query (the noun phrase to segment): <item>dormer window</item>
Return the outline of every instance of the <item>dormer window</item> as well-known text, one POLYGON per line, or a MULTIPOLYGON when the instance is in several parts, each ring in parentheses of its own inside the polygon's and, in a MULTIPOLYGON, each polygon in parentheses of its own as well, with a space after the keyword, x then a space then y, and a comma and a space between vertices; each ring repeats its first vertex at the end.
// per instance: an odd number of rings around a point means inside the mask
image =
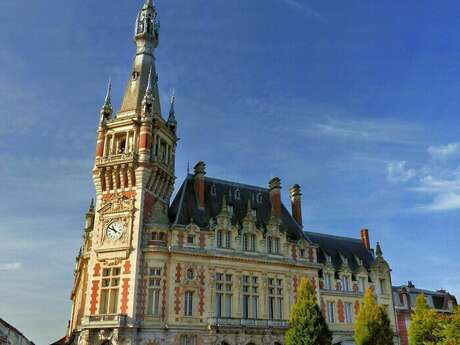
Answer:
POLYGON ((261 204, 262 202, 262 195, 259 191, 259 193, 257 193, 256 198, 257 203, 261 204))
POLYGON ((326 255, 326 261, 328 264, 332 264, 332 257, 328 255, 326 255))
POLYGON ((267 250, 269 254, 279 254, 280 252, 280 242, 279 238, 268 236, 267 241, 267 250))
POLYGON ((345 275, 344 274, 341 278, 341 283, 342 291, 350 291, 349 276, 345 275))
POLYGON ((211 188, 210 192, 212 196, 216 196, 217 195, 217 191, 216 186, 214 183, 211 187, 211 188))
POLYGON ((189 280, 190 281, 194 279, 194 273, 193 269, 189 269, 188 271, 187 269, 187 275, 186 273, 187 280, 189 280))
POLYGON ((135 71, 133 71, 132 76, 132 80, 135 81, 139 78, 139 72, 135 71))
POLYGON ((305 249, 301 248, 303 249, 300 249, 300 256, 301 258, 305 258, 305 249))
POLYGON ((235 193, 235 200, 240 200, 241 196, 240 190, 238 189, 236 189, 234 195, 235 193))

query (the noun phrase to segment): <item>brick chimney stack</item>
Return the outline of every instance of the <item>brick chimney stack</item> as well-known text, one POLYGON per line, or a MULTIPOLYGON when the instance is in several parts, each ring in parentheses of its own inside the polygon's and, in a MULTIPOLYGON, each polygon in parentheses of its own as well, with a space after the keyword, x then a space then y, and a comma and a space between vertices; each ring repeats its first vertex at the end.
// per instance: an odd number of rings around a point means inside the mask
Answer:
POLYGON ((289 193, 290 191, 290 195, 292 210, 292 215, 293 217, 300 226, 303 226, 302 221, 301 200, 301 187, 297 184, 296 184, 290 188, 289 193))
POLYGON ((361 239, 362 241, 367 250, 369 250, 371 249, 370 245, 369 234, 369 230, 367 229, 363 229, 360 231, 361 239))
POLYGON ((204 209, 205 207, 205 187, 204 178, 206 174, 206 165, 204 162, 200 161, 195 165, 194 170, 194 182, 195 192, 198 203, 199 208, 204 209))
POLYGON ((270 180, 269 185, 270 200, 272 205, 272 207, 278 217, 281 217, 281 181, 278 177, 274 177, 274 178, 270 180))

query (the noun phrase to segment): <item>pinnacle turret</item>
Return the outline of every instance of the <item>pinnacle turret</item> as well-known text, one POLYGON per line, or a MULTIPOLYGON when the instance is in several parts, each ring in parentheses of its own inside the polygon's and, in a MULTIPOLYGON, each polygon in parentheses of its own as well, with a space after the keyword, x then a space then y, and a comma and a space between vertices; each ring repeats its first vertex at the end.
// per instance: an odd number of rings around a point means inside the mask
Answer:
POLYGON ((176 99, 174 93, 173 96, 171 98, 171 104, 168 118, 167 123, 168 127, 175 133, 177 128, 177 121, 175 117, 175 101, 176 99))
POLYGON ((154 87, 156 87, 157 80, 157 76, 152 74, 152 68, 150 68, 146 90, 142 103, 143 116, 150 116, 152 112, 152 108, 154 100, 155 100, 154 91, 154 87))

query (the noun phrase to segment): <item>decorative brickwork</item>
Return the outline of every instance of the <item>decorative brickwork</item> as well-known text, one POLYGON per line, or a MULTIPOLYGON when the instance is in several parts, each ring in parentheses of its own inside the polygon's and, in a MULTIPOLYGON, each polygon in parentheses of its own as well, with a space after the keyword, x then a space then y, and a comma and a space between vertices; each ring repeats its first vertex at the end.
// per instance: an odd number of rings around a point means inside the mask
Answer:
POLYGON ((123 278, 122 281, 123 282, 122 289, 120 308, 120 313, 126 315, 127 313, 128 306, 129 290, 129 284, 130 278, 123 278))
POLYGON ((358 315, 360 310, 360 303, 361 302, 357 301, 356 300, 354 308, 355 310, 355 315, 358 315))
POLYGON ((317 289, 317 285, 316 278, 315 277, 313 277, 312 276, 311 281, 312 284, 315 294, 317 289))
MULTIPOLYGON (((180 312, 181 308, 180 287, 176 286, 175 289, 175 305, 174 309, 177 316, 180 312)), ((181 277, 181 265, 179 262, 176 266, 176 276, 175 274, 176 280, 175 278, 176 285, 180 283, 181 277)))
POLYGON ((293 286, 294 300, 296 300, 297 296, 298 282, 298 278, 295 274, 293 277, 293 282, 292 280, 293 286))
POLYGON ((152 193, 146 192, 144 198, 144 205, 143 209, 144 213, 144 218, 149 218, 153 210, 156 200, 152 193))
POLYGON ((204 270, 202 270, 199 275, 199 279, 201 286, 199 290, 199 300, 198 309, 200 316, 203 316, 204 310, 205 312, 205 287, 204 289, 205 279, 204 270))
POLYGON ((291 255, 294 260, 297 260, 297 246, 295 245, 291 245, 291 255))
POLYGON ((131 265, 130 260, 126 260, 124 264, 123 269, 124 269, 123 274, 130 274, 131 272, 131 265))
POLYGON ((101 267, 100 263, 96 263, 94 267, 93 274, 94 277, 99 277, 101 273, 101 267))
POLYGON ((199 239, 199 248, 204 249, 206 246, 206 238, 205 234, 200 234, 199 239))
POLYGON ((99 291, 99 285, 100 281, 98 280, 93 280, 92 283, 91 293, 90 310, 89 310, 91 315, 95 315, 97 310, 98 297, 99 291))
POLYGON ((166 315, 167 295, 168 284, 167 283, 167 265, 165 265, 163 271, 163 280, 162 299, 163 301, 161 311, 161 315, 163 320, 165 319, 166 315))
POLYGON ((339 299, 337 303, 338 315, 339 322, 343 323, 345 321, 344 312, 344 305, 342 301, 342 300, 339 299))

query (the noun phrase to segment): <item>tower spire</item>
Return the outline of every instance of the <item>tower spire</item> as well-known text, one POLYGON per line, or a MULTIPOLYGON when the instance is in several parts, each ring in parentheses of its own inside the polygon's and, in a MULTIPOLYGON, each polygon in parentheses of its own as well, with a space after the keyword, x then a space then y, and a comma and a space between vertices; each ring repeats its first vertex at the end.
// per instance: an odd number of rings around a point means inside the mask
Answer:
POLYGON ((152 113, 161 115, 161 111, 158 88, 157 84, 150 81, 156 77, 155 59, 154 52, 158 45, 159 41, 159 34, 160 26, 156 9, 152 0, 145 0, 144 4, 141 9, 137 17, 134 30, 134 40, 136 47, 136 52, 130 77, 127 84, 119 113, 117 116, 126 116, 139 115, 143 110, 143 103, 149 83, 153 94, 152 113))

